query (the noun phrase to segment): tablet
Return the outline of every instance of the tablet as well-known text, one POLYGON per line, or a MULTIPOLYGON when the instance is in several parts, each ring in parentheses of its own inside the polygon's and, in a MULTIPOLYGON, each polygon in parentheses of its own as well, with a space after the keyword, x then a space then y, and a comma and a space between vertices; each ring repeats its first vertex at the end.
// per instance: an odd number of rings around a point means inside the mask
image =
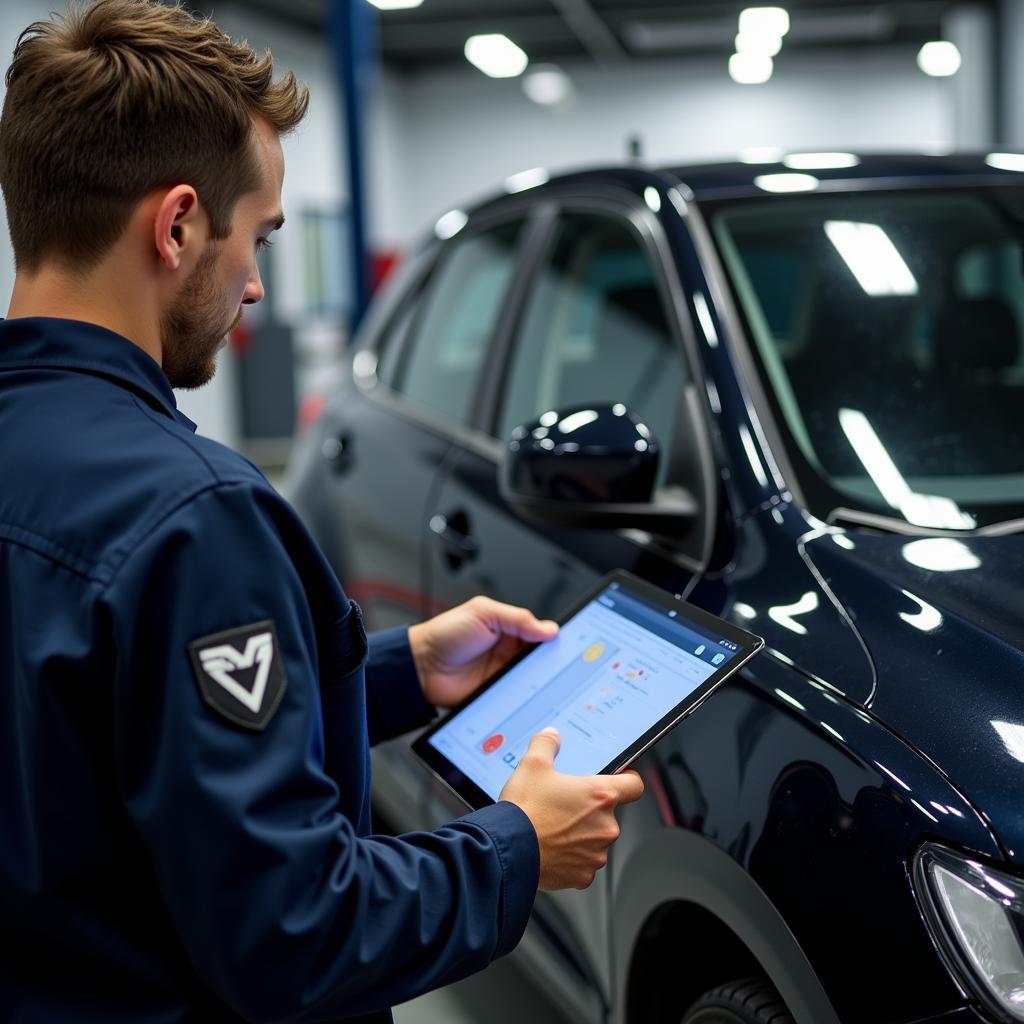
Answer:
POLYGON ((563 773, 586 775, 620 772, 694 709, 764 645, 759 638, 621 570, 606 577, 562 618, 556 639, 532 646, 416 739, 411 749, 459 796, 474 809, 494 802, 535 734, 548 725, 557 727, 562 739, 554 766, 563 773))

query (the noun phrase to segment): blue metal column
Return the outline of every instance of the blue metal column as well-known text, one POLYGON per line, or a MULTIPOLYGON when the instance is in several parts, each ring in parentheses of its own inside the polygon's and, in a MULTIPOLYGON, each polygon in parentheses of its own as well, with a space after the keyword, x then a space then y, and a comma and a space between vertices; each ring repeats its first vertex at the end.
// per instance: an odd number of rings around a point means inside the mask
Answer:
POLYGON ((330 39, 333 52, 344 114, 344 142, 350 197, 350 234, 353 276, 353 302, 350 328, 353 333, 364 315, 370 294, 370 258, 367 246, 366 194, 364 161, 365 143, 365 113, 369 105, 378 65, 376 10, 367 0, 328 0, 330 39))

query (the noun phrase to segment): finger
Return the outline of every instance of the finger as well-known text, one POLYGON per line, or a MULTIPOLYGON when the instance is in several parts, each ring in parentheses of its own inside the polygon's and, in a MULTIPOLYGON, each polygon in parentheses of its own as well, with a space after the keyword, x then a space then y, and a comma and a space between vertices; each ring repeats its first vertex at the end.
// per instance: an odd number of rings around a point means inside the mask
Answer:
POLYGON ((548 726, 533 736, 526 752, 527 756, 532 755, 544 760, 545 763, 553 763, 560 746, 560 735, 557 729, 552 726, 548 726))
POLYGON ((489 620, 489 624, 493 630, 517 637, 530 642, 538 642, 553 638, 558 632, 558 624, 551 620, 540 620, 528 609, 484 598, 482 608, 489 620))
POLYGON ((640 799, 644 792, 644 784, 639 774, 633 770, 628 770, 613 777, 618 795, 618 803, 627 803, 634 802, 640 799))

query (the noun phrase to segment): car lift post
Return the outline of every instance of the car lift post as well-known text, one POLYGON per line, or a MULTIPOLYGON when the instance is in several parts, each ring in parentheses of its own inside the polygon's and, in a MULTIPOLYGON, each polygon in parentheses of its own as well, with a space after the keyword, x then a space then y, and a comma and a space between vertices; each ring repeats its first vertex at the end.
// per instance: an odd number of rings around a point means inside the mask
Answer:
POLYGON ((376 10, 365 0, 328 0, 330 40, 341 98, 340 109, 343 113, 344 162, 348 168, 350 245, 352 272, 352 302, 348 338, 352 337, 365 312, 370 296, 369 263, 366 224, 366 193, 364 169, 365 134, 364 119, 378 67, 376 10))

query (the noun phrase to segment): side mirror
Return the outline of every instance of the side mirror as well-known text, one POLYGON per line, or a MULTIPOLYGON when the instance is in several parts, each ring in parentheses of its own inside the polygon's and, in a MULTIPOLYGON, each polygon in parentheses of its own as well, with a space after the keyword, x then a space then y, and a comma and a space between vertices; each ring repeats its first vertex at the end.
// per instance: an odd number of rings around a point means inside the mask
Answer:
POLYGON ((654 498, 661 445, 640 418, 620 403, 579 406, 543 414, 540 418, 513 430, 501 467, 499 486, 505 501, 524 518, 544 525, 592 528, 636 528, 655 533, 679 536, 697 518, 696 500, 688 492, 678 491, 671 500, 654 498))

